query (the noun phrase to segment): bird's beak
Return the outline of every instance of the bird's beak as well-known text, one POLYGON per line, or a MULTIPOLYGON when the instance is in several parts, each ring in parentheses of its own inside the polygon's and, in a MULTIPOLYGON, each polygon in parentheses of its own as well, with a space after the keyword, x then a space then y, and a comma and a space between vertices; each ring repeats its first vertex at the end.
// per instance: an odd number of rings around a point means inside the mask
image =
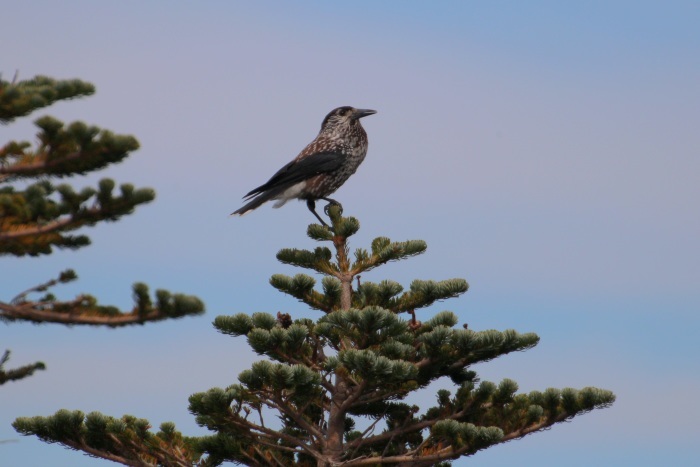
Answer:
POLYGON ((375 110, 365 109, 355 109, 353 115, 353 119, 357 119, 377 113, 375 110))

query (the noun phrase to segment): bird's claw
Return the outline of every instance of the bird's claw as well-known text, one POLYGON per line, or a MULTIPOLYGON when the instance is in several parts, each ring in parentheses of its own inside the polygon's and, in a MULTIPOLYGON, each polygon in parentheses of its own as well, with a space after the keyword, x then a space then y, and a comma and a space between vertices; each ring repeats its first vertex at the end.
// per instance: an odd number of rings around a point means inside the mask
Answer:
POLYGON ((324 208, 324 213, 328 216, 330 217, 330 213, 329 210, 331 206, 335 206, 339 207, 340 212, 341 217, 343 213, 343 208, 341 204, 335 200, 331 200, 324 208))

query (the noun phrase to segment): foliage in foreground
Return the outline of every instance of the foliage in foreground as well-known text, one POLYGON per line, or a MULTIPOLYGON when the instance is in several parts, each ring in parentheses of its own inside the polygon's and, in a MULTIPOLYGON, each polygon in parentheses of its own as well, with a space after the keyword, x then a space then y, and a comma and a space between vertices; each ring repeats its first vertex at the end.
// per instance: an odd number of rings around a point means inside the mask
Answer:
POLYGON ((213 433, 203 437, 185 437, 166 423, 156 435, 149 431, 149 422, 129 416, 117 419, 94 413, 60 411, 52 417, 18 418, 13 424, 17 431, 128 465, 193 465, 211 466, 229 462, 251 465, 355 466, 398 465, 427 466, 440 464, 547 428, 590 410, 607 407, 615 401, 613 392, 590 387, 579 389, 568 388, 518 393, 518 383, 506 378, 499 383, 480 381, 471 366, 512 352, 530 349, 540 341, 536 334, 493 330, 475 331, 459 325, 457 315, 446 310, 420 322, 415 310, 464 293, 469 286, 463 279, 413 281, 407 290, 394 281, 360 282, 359 274, 392 261, 400 260, 425 252, 426 244, 421 241, 395 242, 383 237, 374 240, 369 250, 357 249, 350 258, 347 239, 360 229, 357 219, 342 217, 338 207, 329 208, 333 231, 314 223, 308 228, 310 238, 331 244, 311 250, 283 249, 277 254, 279 261, 323 274, 320 289, 311 275, 273 275, 270 281, 275 288, 324 313, 320 319, 293 319, 288 313, 218 316, 213 324, 219 332, 233 336, 245 336, 253 351, 267 357, 241 373, 236 384, 191 395, 189 408, 199 424, 213 433), (404 402, 407 396, 441 378, 450 378, 455 389, 437 391, 435 406, 423 408, 404 402))
MULTIPOLYGON (((0 256, 26 257, 52 254, 55 248, 76 249, 89 245, 90 241, 86 235, 74 233, 79 229, 119 219, 134 212, 136 207, 151 202, 156 193, 150 188, 138 189, 129 184, 116 185, 112 179, 102 179, 95 188, 89 187, 77 190, 68 183, 55 184, 54 180, 88 174, 125 160, 140 145, 133 136, 116 134, 81 122, 66 124, 50 116, 42 116, 34 122, 39 129, 36 147, 25 141, 11 141, 0 148, 0 256)), ((93 295, 84 294, 69 300, 60 300, 48 290, 56 285, 77 279, 75 272, 67 269, 54 278, 29 288, 5 302, 0 296, 0 322, 57 323, 67 325, 95 325, 117 327, 204 313, 204 304, 195 297, 156 290, 155 302, 150 298, 147 285, 138 283, 134 285, 134 306, 133 310, 122 311, 113 306, 100 305, 93 295)), ((60 80, 39 76, 29 80, 8 82, 0 79, 0 124, 6 124, 57 101, 88 96, 95 92, 94 85, 78 80, 60 80)), ((46 367, 41 361, 12 370, 3 370, 11 352, 7 350, 0 362, 0 384, 24 378, 46 367)))

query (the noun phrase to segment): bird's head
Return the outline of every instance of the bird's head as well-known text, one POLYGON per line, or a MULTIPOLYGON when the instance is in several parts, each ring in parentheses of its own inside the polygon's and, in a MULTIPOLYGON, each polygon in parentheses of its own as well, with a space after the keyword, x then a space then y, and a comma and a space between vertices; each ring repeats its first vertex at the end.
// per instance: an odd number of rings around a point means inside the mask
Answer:
POLYGON ((322 131, 343 126, 351 126, 359 124, 359 119, 366 116, 377 113, 375 110, 365 109, 358 109, 348 106, 342 106, 344 107, 339 107, 333 110, 324 118, 321 129, 322 131))

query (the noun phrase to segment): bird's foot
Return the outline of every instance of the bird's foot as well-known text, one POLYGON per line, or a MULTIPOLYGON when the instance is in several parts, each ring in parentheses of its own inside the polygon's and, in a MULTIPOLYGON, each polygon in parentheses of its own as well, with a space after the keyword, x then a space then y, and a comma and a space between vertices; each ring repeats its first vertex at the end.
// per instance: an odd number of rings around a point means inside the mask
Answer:
POLYGON ((311 199, 307 200, 307 206, 308 208, 324 227, 329 228, 331 231, 332 229, 318 214, 315 209, 315 200, 311 199))
POLYGON ((331 222, 334 226, 329 229, 335 232, 335 222, 341 219, 343 212, 343 208, 341 204, 335 200, 328 198, 322 198, 329 203, 324 207, 324 211, 326 215, 330 218, 331 222), (337 207, 337 211, 336 209, 330 210, 335 207, 337 207))
POLYGON ((343 212, 343 208, 341 204, 335 200, 331 199, 328 199, 328 203, 324 208, 324 213, 330 217, 330 214, 329 209, 333 206, 337 206, 339 209, 339 213, 342 217, 343 212))

